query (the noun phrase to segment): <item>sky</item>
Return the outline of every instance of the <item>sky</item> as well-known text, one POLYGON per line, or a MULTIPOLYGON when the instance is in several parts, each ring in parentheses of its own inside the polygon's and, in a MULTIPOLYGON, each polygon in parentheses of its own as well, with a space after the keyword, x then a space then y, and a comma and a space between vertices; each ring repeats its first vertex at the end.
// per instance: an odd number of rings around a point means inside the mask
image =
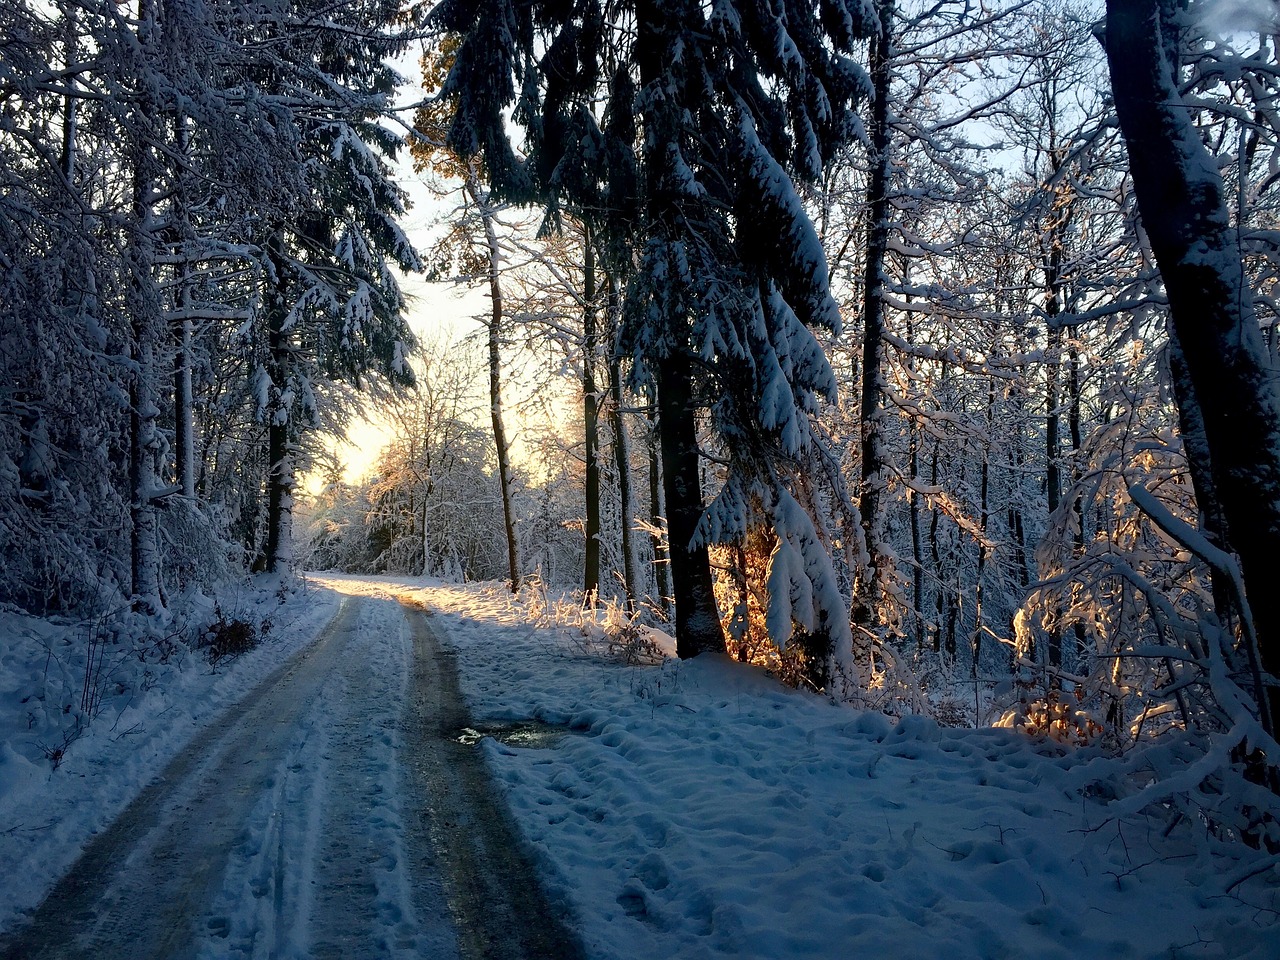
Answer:
MULTIPOLYGON (((488 291, 484 284, 469 286, 446 282, 428 283, 421 275, 397 274, 409 301, 408 320, 412 331, 422 340, 452 344, 474 336, 482 328, 477 318, 489 310, 488 291)), ((401 225, 420 253, 427 252, 443 233, 442 224, 448 221, 458 202, 456 196, 442 198, 433 191, 425 175, 415 172, 406 152, 396 161, 396 181, 408 193, 411 206, 401 225)), ((391 429, 373 404, 348 426, 346 439, 331 441, 327 448, 344 466, 344 481, 357 484, 370 473, 382 448, 392 439, 391 429)), ((545 427, 548 418, 545 406, 523 404, 535 388, 520 382, 518 373, 505 369, 504 399, 506 403, 504 412, 513 460, 537 473, 536 465, 530 463, 530 449, 521 439, 545 427)), ((418 48, 414 47, 394 64, 407 80, 398 97, 401 106, 413 103, 421 97, 418 48)), ((316 469, 300 477, 303 491, 315 495, 323 486, 322 470, 316 469)), ((552 417, 559 422, 561 415, 553 410, 552 417)), ((474 349, 483 350, 481 342, 474 349)))
MULTIPOLYGON (((456 343, 479 329, 479 324, 472 318, 488 309, 488 297, 482 288, 464 287, 448 283, 428 283, 422 277, 410 275, 399 278, 410 300, 408 320, 414 333, 421 338, 456 343)), ((363 415, 350 423, 346 439, 331 442, 328 448, 345 467, 344 480, 355 484, 369 474, 381 449, 392 439, 390 427, 374 406, 370 405, 363 415)), ((318 470, 303 477, 303 488, 310 493, 318 492, 323 482, 318 470)), ((418 244, 427 233, 425 229, 410 237, 418 244)))

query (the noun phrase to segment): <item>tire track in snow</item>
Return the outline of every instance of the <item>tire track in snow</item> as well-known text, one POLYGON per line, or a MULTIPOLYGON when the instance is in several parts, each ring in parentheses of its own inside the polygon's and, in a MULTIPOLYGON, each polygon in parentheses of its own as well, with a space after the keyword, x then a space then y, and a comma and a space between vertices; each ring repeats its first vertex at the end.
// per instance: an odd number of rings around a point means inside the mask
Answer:
POLYGON ((193 740, 110 826, 93 839, 25 925, 0 942, 0 956, 20 960, 91 957, 97 960, 171 960, 240 957, 256 960, 430 956, 435 960, 581 960, 582 948, 559 918, 568 908, 548 903, 478 749, 456 739, 469 720, 459 689, 455 655, 440 643, 422 612, 405 608, 383 596, 348 599, 313 644, 291 657, 193 740))
POLYGON ((301 723, 296 741, 281 764, 278 791, 260 802, 246 827, 247 839, 233 851, 221 892, 201 923, 200 960, 263 960, 392 957, 458 960, 456 940, 434 864, 409 850, 404 822, 403 723, 410 653, 407 621, 399 604, 382 598, 365 602, 336 663, 301 723), (409 862, 421 862, 423 868, 410 876, 409 862))
POLYGON ((4 956, 29 960, 90 956, 98 960, 167 960, 189 954, 193 937, 191 922, 211 899, 230 848, 261 794, 273 791, 276 769, 301 717, 341 653, 361 605, 358 600, 347 601, 314 644, 294 655, 193 740, 111 825, 91 841, 66 876, 56 884, 27 925, 4 944, 4 956))
POLYGON ((462 954, 469 960, 581 960, 585 953, 562 919, 570 911, 567 905, 548 902, 518 834, 486 768, 481 751, 457 738, 470 721, 458 684, 456 656, 440 640, 427 615, 419 609, 408 610, 413 640, 413 664, 408 707, 410 796, 420 798, 422 806, 408 821, 411 829, 427 830, 429 843, 417 843, 418 848, 434 848, 438 856, 462 954))

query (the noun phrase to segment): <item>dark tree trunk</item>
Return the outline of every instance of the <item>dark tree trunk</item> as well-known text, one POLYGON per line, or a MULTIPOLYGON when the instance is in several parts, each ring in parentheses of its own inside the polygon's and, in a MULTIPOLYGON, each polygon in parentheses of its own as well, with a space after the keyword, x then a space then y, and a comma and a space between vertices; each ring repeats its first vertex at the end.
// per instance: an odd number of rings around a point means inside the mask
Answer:
MULTIPOLYGON (((130 410, 129 467, 131 530, 131 587, 135 609, 154 614, 160 605, 158 521, 154 499, 158 486, 154 461, 159 440, 157 429, 158 409, 153 387, 158 340, 157 329, 162 321, 160 298, 156 283, 153 196, 158 167, 152 145, 144 140, 142 130, 134 133, 131 216, 128 234, 128 258, 131 277, 125 306, 131 323, 129 395, 130 410)), ((146 1, 139 6, 138 42, 145 49, 152 47, 156 26, 154 5, 146 1)), ((149 89, 140 92, 139 113, 150 118, 157 110, 149 89)))
POLYGON ((975 574, 975 587, 974 624, 971 636, 972 671, 971 675, 974 679, 978 678, 983 625, 984 575, 989 552, 987 541, 990 512, 990 440, 994 424, 994 414, 996 398, 995 382, 993 377, 988 383, 985 423, 985 440, 983 446, 980 473, 980 536, 975 574))
MULTIPOLYGON (((1218 169, 1201 142, 1178 92, 1169 28, 1178 6, 1168 0, 1108 0, 1106 46, 1118 118, 1127 144, 1137 203, 1166 287, 1171 322, 1202 417, 1210 470, 1222 509, 1227 541, 1239 557, 1264 672, 1280 677, 1280 592, 1274 585, 1274 559, 1280 552, 1280 402, 1244 274, 1235 231, 1231 228, 1218 169)), ((1280 691, 1273 687, 1263 695, 1262 721, 1273 732, 1280 728, 1280 691)))
MULTIPOLYGON (((1187 459, 1191 481, 1200 517, 1200 525, 1207 538, 1221 549, 1229 549, 1226 539, 1226 523, 1221 502, 1214 483, 1209 452, 1201 410, 1176 333, 1170 331, 1168 349, 1171 383, 1179 414, 1179 432, 1187 459)), ((1216 612, 1226 627, 1231 630, 1237 614, 1233 589, 1221 571, 1210 568, 1210 579, 1216 612)))
MULTIPOLYGON (((634 537, 634 508, 629 444, 622 412, 623 396, 621 360, 614 349, 610 355, 609 372, 611 401, 610 408, 610 423, 614 438, 614 456, 619 485, 621 541, 623 556, 623 575, 628 613, 634 613, 638 594, 634 537)), ((611 341, 616 334, 620 312, 620 302, 616 284, 610 278, 608 315, 611 341)))
MULTIPOLYGON (((1080 374, 1081 361, 1078 347, 1073 343, 1069 349, 1068 396, 1068 424, 1072 447, 1071 474, 1071 484, 1074 491, 1071 508, 1075 518, 1073 538, 1074 556, 1078 558, 1084 555, 1086 536, 1083 498, 1078 488, 1081 477, 1080 466, 1082 447, 1082 400, 1080 374)), ((1082 665, 1089 655, 1087 634, 1083 623, 1078 619, 1073 626, 1073 633, 1076 641, 1077 669, 1083 671, 1082 665)))
POLYGON ((284 252, 282 231, 277 230, 268 242, 268 253, 273 275, 268 278, 267 309, 269 361, 268 372, 273 388, 272 405, 268 412, 267 530, 262 566, 268 572, 287 571, 291 561, 289 546, 291 530, 294 471, 291 463, 289 437, 292 411, 280 407, 287 392, 292 353, 289 333, 285 328, 288 311, 288 265, 284 252))
MULTIPOLYGON (((660 441, 656 415, 650 420, 649 441, 649 469, 648 473, 649 487, 650 521, 652 529, 657 532, 665 519, 665 507, 662 501, 662 489, 660 453, 660 441)), ((660 534, 656 532, 651 537, 655 585, 658 605, 666 615, 670 617, 671 589, 670 561, 665 543, 660 534)))
MULTIPOLYGON (((657 394, 663 482, 668 526, 678 654, 682 659, 710 651, 725 652, 726 646, 713 593, 708 550, 695 539, 704 508, 699 473, 694 372, 689 346, 691 320, 677 304, 666 304, 656 332, 658 344, 649 358, 657 394)), ((643 118, 645 145, 645 197, 648 235, 656 242, 681 245, 691 227, 685 220, 682 172, 677 168, 679 149, 686 134, 686 106, 669 86, 672 66, 682 52, 681 26, 693 19, 687 9, 675 10, 654 0, 642 0, 637 6, 637 35, 635 57, 646 106, 643 118)))
POLYGON ((491 310, 487 323, 491 422, 496 449, 508 558, 508 575, 511 592, 517 592, 521 584, 517 541, 511 491, 512 481, 509 448, 504 426, 501 387, 501 330, 503 314, 503 301, 501 285, 501 253, 489 200, 481 188, 474 164, 468 168, 466 181, 467 189, 481 219, 485 237, 491 310))
MULTIPOLYGON (((944 620, 950 622, 950 581, 940 542, 940 522, 941 512, 936 503, 931 507, 929 529, 929 544, 933 570, 936 582, 934 598, 934 615, 929 628, 932 649, 936 652, 941 652, 943 644, 942 632, 944 620)), ((940 441, 935 439, 930 460, 930 487, 937 488, 939 479, 940 441)))
POLYGON ((1046 314, 1049 326, 1046 355, 1046 427, 1045 431, 1046 481, 1046 504, 1048 513, 1052 515, 1060 506, 1062 486, 1059 457, 1061 448, 1060 433, 1060 364, 1062 337, 1062 330, 1055 320, 1058 312, 1056 296, 1046 300, 1046 314))
MULTIPOLYGON (((193 305, 192 263, 187 259, 188 252, 180 248, 175 302, 179 315, 171 324, 175 349, 173 374, 175 478, 185 497, 195 498, 196 484, 192 361, 194 326, 190 313, 193 305)), ((179 184, 174 197, 174 218, 181 233, 179 243, 184 246, 193 233, 186 187, 187 177, 184 170, 178 170, 179 184)), ((190 126, 184 114, 178 110, 174 122, 177 152, 183 164, 189 163, 190 143, 190 126)))
POLYGON ((704 509, 698 472, 699 460, 690 358, 683 350, 677 350, 656 371, 663 485, 667 510, 671 575, 675 605, 677 652, 682 659, 710 651, 725 652, 726 646, 713 593, 707 546, 696 543, 697 528, 704 509))
POLYGON ((859 505, 871 567, 859 582, 858 594, 854 600, 854 618, 861 624, 870 624, 877 599, 876 583, 884 579, 885 552, 880 541, 884 463, 881 416, 885 278, 889 234, 888 209, 891 133, 887 112, 892 80, 890 67, 894 0, 882 0, 878 3, 881 31, 872 46, 871 63, 874 97, 871 129, 872 153, 867 192, 869 204, 863 311, 862 376, 860 404, 861 432, 861 484, 859 505))
MULTIPOLYGON (((924 570, 921 522, 920 495, 914 491, 909 491, 908 496, 913 557, 913 601, 917 654, 923 650, 926 619, 924 615, 924 570)), ((919 458, 920 428, 913 422, 910 429, 910 449, 909 462, 912 480, 919 481, 919 458)))
POLYGON ((589 227, 584 229, 584 260, 582 364, 581 378, 583 395, 585 480, 585 509, 584 532, 585 537, 584 596, 588 599, 599 592, 600 558, 600 474, 599 451, 599 408, 594 368, 597 349, 597 290, 593 234, 589 227))

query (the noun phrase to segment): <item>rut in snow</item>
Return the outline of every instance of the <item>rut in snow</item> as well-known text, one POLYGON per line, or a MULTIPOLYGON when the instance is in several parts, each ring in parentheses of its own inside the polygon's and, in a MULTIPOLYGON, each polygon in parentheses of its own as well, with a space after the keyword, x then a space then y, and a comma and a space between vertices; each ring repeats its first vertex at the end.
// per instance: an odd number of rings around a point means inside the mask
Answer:
POLYGON ((438 851, 463 956, 491 960, 578 960, 584 952, 558 917, 568 908, 548 903, 505 808, 497 798, 481 754, 459 735, 470 723, 459 688, 455 654, 441 644, 427 615, 416 610, 410 612, 414 649, 408 736, 417 741, 413 754, 419 760, 410 770, 416 779, 409 793, 425 800, 426 809, 410 821, 430 828, 432 844, 418 846, 438 851))
POLYGON ((452 657, 440 647, 421 612, 409 611, 410 631, 401 608, 387 599, 349 599, 315 643, 286 662, 194 740, 110 827, 97 836, 24 926, 0 945, 2 957, 131 960, 195 957, 310 958, 337 957, 532 958, 580 956, 580 950, 547 906, 477 754, 452 739, 466 722, 452 657))

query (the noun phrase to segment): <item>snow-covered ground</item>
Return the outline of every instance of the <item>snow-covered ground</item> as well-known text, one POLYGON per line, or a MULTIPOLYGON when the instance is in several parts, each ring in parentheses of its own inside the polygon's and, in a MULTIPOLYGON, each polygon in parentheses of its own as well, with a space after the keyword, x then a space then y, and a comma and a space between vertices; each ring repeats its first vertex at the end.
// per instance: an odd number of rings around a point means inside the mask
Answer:
MULTIPOLYGON (((32 908, 74 861, 87 840, 111 822, 196 734, 293 653, 312 641, 337 610, 341 594, 308 586, 282 599, 266 581, 256 586, 229 587, 217 601, 224 618, 271 624, 263 642, 248 654, 212 667, 197 651, 176 647, 167 655, 159 641, 105 643, 93 660, 100 664, 88 686, 100 697, 91 723, 84 696, 90 634, 101 631, 101 623, 48 621, 0 612, 0 865, 0 932, 12 924, 18 912, 32 908), (56 768, 50 755, 61 750, 56 768)), ((213 622, 213 600, 191 604, 193 621, 213 622)))
MULTIPOLYGON (((1085 757, 1001 731, 947 730, 919 718, 895 721, 829 704, 720 657, 630 665, 577 627, 532 622, 500 589, 387 579, 324 577, 279 608, 270 594, 238 602, 274 610, 269 643, 217 673, 197 661, 153 671, 146 690, 112 692, 98 720, 70 748, 56 771, 44 756, 61 708, 51 694, 76 685, 48 679, 46 662, 75 678, 77 631, 8 615, 0 623, 0 930, 37 901, 93 832, 102 828, 221 709, 320 631, 344 594, 416 599, 436 611, 435 632, 456 651, 464 694, 478 730, 541 721, 549 726, 533 747, 486 738, 478 742, 543 871, 552 899, 569 906, 592 958, 849 957, 1000 960, 1026 958, 1280 958, 1280 873, 1273 867, 1235 887, 1252 851, 1225 858, 1185 824, 1163 837, 1164 819, 1140 814, 1114 820, 1105 803, 1077 790, 1085 757)), ((388 604, 361 620, 376 632, 359 664, 336 671, 329 709, 307 713, 352 726, 353 683, 367 684, 381 702, 403 696, 403 679, 383 675, 404 663, 405 639, 388 604)), ((386 770, 387 752, 375 743, 368 756, 393 835, 407 802, 386 770)), ((233 926, 253 916, 238 906, 233 862, 216 908, 233 926)), ((380 743, 395 746, 388 709, 369 719, 380 743)), ((310 792, 285 786, 281 795, 304 807, 310 792)), ((303 756, 341 764, 341 754, 316 748, 303 756)), ((241 887, 252 888, 256 868, 248 852, 241 887)), ((343 791, 343 772, 330 771, 328 792, 343 791)), ((319 730, 308 735, 320 746, 332 735, 319 730)), ((300 877, 285 877, 282 889, 297 889, 300 877)))

